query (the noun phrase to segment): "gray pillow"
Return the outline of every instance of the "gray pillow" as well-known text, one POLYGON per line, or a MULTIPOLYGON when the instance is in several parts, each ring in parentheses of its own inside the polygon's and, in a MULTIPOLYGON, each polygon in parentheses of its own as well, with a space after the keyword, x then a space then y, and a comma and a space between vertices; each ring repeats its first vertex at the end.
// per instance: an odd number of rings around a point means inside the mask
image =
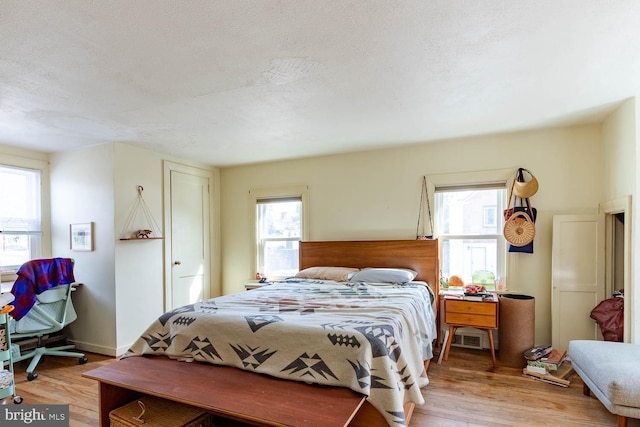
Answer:
POLYGON ((362 282, 385 283, 398 283, 402 284, 410 282, 417 276, 417 272, 409 269, 401 268, 364 268, 350 277, 349 282, 362 282))

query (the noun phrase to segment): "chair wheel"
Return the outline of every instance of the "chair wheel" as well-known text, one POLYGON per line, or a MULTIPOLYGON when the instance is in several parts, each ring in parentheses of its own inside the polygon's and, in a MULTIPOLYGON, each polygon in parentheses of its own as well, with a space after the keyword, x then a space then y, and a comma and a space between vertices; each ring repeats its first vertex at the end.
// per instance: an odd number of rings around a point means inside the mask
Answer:
POLYGON ((79 364, 82 364, 80 365, 87 363, 88 360, 87 357, 83 356, 84 357, 79 358, 79 364))
POLYGON ((35 372, 30 372, 32 373, 28 373, 27 377, 28 381, 32 381, 38 378, 38 374, 35 372))
POLYGON ((14 396, 13 399, 14 404, 21 404, 23 402, 23 398, 19 396, 14 396))

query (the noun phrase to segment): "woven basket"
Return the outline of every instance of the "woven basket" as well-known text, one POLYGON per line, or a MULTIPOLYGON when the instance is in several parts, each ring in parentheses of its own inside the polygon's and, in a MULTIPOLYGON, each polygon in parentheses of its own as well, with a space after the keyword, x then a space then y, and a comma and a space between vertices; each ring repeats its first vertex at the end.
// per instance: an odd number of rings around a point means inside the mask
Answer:
POLYGON ((535 225, 530 216, 521 210, 513 213, 509 219, 505 222, 503 235, 504 234, 506 240, 513 245, 518 247, 527 245, 535 238, 535 225))
POLYGON ((109 413, 110 427, 214 427, 213 417, 198 408, 150 396, 146 396, 121 407, 113 410, 109 413))

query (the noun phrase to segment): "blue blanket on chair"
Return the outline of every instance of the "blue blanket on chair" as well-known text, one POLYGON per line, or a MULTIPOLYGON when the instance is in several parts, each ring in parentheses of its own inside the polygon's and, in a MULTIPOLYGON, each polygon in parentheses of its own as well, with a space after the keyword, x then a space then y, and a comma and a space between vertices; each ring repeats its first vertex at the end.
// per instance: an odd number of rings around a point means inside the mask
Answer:
POLYGON ((73 260, 69 258, 55 258, 51 259, 40 259, 28 261, 20 267, 17 273, 18 277, 13 285, 11 293, 16 297, 12 304, 16 308, 11 312, 11 316, 16 320, 20 320, 32 308, 36 301, 36 295, 56 286, 60 285, 73 283, 75 280, 73 272, 73 260))

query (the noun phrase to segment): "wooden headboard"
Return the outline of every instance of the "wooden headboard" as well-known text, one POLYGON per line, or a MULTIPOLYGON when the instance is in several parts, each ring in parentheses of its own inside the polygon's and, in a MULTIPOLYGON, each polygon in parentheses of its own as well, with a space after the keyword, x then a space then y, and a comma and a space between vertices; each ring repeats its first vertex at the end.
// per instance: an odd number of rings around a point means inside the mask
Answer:
POLYGON ((434 295, 438 295, 439 282, 438 240, 374 240, 352 241, 300 241, 299 258, 300 270, 310 267, 319 266, 333 266, 362 268, 367 267, 385 267, 408 268, 418 272, 416 280, 427 282, 434 291, 434 295))

